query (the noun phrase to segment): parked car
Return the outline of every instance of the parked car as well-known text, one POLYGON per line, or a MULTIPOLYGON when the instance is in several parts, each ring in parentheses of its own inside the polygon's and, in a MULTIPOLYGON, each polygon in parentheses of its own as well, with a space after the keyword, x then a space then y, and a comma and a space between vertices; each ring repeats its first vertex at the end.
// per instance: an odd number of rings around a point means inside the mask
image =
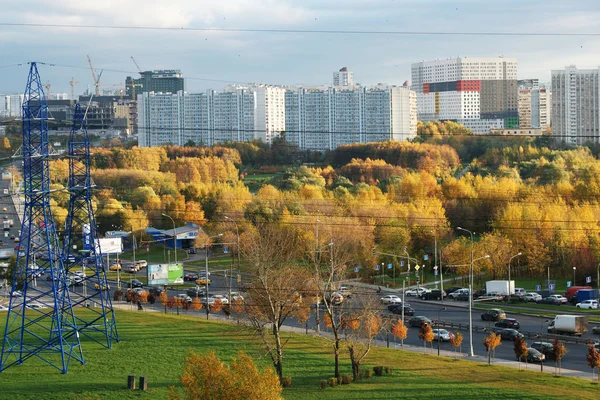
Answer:
POLYGON ((518 330, 520 328, 520 324, 516 319, 512 318, 505 318, 495 323, 495 327, 502 328, 509 328, 518 330))
POLYGON ((456 291, 460 289, 462 289, 462 287, 458 286, 454 286, 447 289, 445 289, 445 291, 447 294, 449 296, 456 291))
POLYGON ((402 310, 404 307, 404 315, 407 316, 414 316, 415 312, 413 308, 406 305, 398 304, 393 304, 388 306, 388 310, 394 314, 398 315, 402 315, 402 310))
POLYGON ((457 297, 461 295, 466 295, 467 300, 468 299, 469 293, 469 289, 467 288, 460 288, 450 293, 447 292, 449 297, 451 297, 456 300, 457 297))
POLYGON ((493 321, 498 321, 507 317, 504 311, 500 309, 494 308, 495 309, 490 309, 481 314, 481 318, 482 320, 493 321))
POLYGON ((430 324, 432 323, 430 319, 424 316, 413 316, 413 317, 409 319, 408 325, 412 327, 417 327, 419 328, 424 324, 432 325, 430 324))
POLYGON ((417 289, 412 289, 405 291, 405 296, 419 296, 428 291, 429 291, 428 289, 424 288, 419 288, 417 289))
POLYGON ((446 292, 444 291, 438 290, 436 289, 422 294, 420 297, 423 300, 440 300, 444 297, 446 297, 446 292))
POLYGON ((237 301, 242 301, 243 303, 244 299, 243 296, 238 292, 232 292, 231 291, 230 296, 232 302, 237 301))
POLYGON ((383 304, 402 303, 402 299, 396 295, 386 295, 380 299, 380 302, 383 304))
POLYGON ((227 297, 223 295, 212 295, 208 300, 208 304, 211 305, 218 301, 219 301, 224 305, 229 304, 229 301, 227 297))
POLYGON ((349 288, 346 286, 341 286, 339 290, 338 291, 341 295, 347 298, 348 298, 351 296, 351 292, 349 288))
POLYGON ((198 279, 199 279, 199 275, 196 273, 189 272, 184 274, 184 281, 194 281, 198 279))
POLYGON ((137 260, 134 264, 138 269, 139 271, 139 269, 147 267, 148 264, 146 260, 137 260))
POLYGON ((542 299, 542 296, 539 294, 535 292, 527 292, 523 297, 525 301, 532 302, 536 302, 542 299))
POLYGON ((143 287, 143 283, 140 281, 136 279, 134 279, 128 282, 127 283, 127 287, 130 288, 141 288, 143 287))
POLYGON ((502 294, 498 293, 491 292, 478 297, 478 300, 485 301, 491 301, 500 302, 504 300, 504 296, 502 294))
POLYGON ((560 305, 562 304, 560 300, 554 297, 547 297, 537 301, 537 304, 545 304, 560 305))
POLYGON ((587 309, 598 309, 599 304, 597 300, 586 300, 584 301, 576 304, 577 309, 578 308, 587 309))
POLYGON ((437 329, 437 328, 432 330, 432 331, 434 335, 434 341, 437 341, 439 336, 439 340, 447 342, 450 341, 453 336, 453 334, 445 329, 437 329))
POLYGON ((186 294, 193 298, 203 296, 205 295, 205 291, 203 287, 197 286, 193 287, 186 290, 186 294))
POLYGON ((547 359, 553 359, 553 354, 554 348, 553 343, 549 342, 533 342, 530 346, 543 354, 544 354, 547 359))
POLYGON ((190 303, 192 302, 192 298, 189 296, 185 294, 178 294, 174 297, 177 298, 178 298, 185 302, 190 303))
POLYGON ((469 293, 467 292, 463 292, 454 296, 454 300, 457 301, 469 301, 470 297, 469 293))
POLYGON ((496 330, 496 334, 500 334, 502 340, 508 340, 513 341, 518 337, 524 337, 524 335, 515 329, 505 328, 507 329, 500 329, 496 330))
POLYGON ((158 297, 165 291, 163 287, 159 286, 153 286, 149 289, 149 293, 156 297, 158 297))
POLYGON ((529 362, 531 363, 536 362, 543 362, 546 358, 544 354, 535 349, 530 347, 530 348, 526 349, 528 350, 528 354, 526 358, 528 363, 529 362))
POLYGON ((187 254, 196 254, 197 252, 196 248, 194 247, 190 247, 187 252, 189 253, 187 254))
POLYGON ((592 333, 596 334, 600 334, 600 326, 596 326, 592 328, 592 333))
POLYGON ((561 304, 566 304, 568 303, 568 299, 565 297, 561 295, 555 294, 556 295, 551 295, 548 297, 554 298, 560 301, 561 304))

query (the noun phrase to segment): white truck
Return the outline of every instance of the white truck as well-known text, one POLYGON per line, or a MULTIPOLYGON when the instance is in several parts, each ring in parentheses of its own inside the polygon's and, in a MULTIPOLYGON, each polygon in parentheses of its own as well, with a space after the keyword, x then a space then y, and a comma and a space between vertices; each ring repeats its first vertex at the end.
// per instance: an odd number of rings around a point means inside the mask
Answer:
POLYGON ((580 336, 588 331, 588 316, 570 315, 557 315, 547 328, 548 333, 559 334, 564 334, 571 335, 580 336))
POLYGON ((502 280, 495 280, 491 281, 486 281, 486 295, 494 294, 498 294, 504 296, 509 296, 515 293, 515 286, 514 281, 502 280))

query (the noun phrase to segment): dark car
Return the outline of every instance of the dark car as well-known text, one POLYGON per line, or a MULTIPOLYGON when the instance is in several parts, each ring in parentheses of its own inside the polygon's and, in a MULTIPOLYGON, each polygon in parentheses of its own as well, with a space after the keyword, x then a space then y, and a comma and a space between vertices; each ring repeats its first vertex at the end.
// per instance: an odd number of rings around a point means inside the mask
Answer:
POLYGON ((482 320, 493 321, 498 321, 507 317, 503 310, 494 308, 495 309, 490 309, 481 314, 481 318, 482 320))
POLYGON ((505 318, 495 323, 495 327, 502 328, 509 328, 517 330, 520 328, 520 324, 516 319, 512 318, 505 318))
POLYGON ((549 342, 533 342, 530 346, 545 355, 547 359, 553 359, 554 357, 553 352, 554 354, 554 348, 553 343, 549 342))
POLYGON ((196 281, 198 278, 199 280, 199 275, 196 273, 189 273, 189 272, 184 274, 184 281, 196 281))
POLYGON ((527 362, 533 363, 534 362, 543 362, 546 358, 544 354, 533 348, 528 348, 527 362))
POLYGON ((157 297, 161 295, 164 291, 164 288, 160 286, 154 286, 149 289, 149 293, 157 297))
POLYGON ((561 305, 561 301, 558 299, 550 297, 547 297, 537 301, 537 304, 548 304, 557 305, 561 305))
POLYGON ((447 289, 445 289, 446 294, 449 295, 457 290, 461 289, 463 287, 459 286, 454 286, 447 289))
POLYGON ((201 288, 198 286, 190 288, 186 291, 186 293, 187 295, 193 298, 198 297, 204 296, 205 295, 205 291, 204 288, 201 288))
POLYGON ((423 300, 440 300, 443 298, 441 297, 446 297, 446 293, 445 291, 437 290, 432 290, 429 292, 425 292, 419 297, 423 300))
POLYGON ((454 300, 459 301, 469 301, 469 294, 467 293, 461 293, 455 296, 454 295, 454 300))
POLYGON ((190 247, 188 250, 188 254, 196 254, 197 252, 196 248, 194 247, 190 247))
POLYGON ((143 287, 143 283, 140 281, 136 279, 134 279, 128 282, 127 283, 127 287, 130 288, 141 288, 143 287))
POLYGON ((423 324, 426 324, 431 325, 432 323, 430 319, 424 316, 414 316, 408 321, 408 325, 412 327, 416 327, 420 328, 423 324))
POLYGON ((508 329, 499 329, 495 332, 500 335, 502 340, 508 340, 513 341, 518 337, 524 337, 524 335, 518 331, 514 329, 506 328, 508 329))
POLYGON ((388 305, 388 310, 394 314, 398 315, 402 315, 402 310, 404 307, 404 315, 407 316, 414 316, 415 312, 413 308, 406 305, 403 307, 402 305, 398 304, 394 304, 389 306, 388 305))

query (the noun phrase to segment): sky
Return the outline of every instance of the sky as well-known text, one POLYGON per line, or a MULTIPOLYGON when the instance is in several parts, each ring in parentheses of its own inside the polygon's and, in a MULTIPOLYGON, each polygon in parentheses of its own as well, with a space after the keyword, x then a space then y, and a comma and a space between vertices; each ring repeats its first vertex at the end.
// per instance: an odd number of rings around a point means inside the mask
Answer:
POLYGON ((164 69, 180 69, 186 79, 187 92, 200 92, 210 88, 220 90, 229 84, 258 83, 285 85, 319 85, 331 82, 333 72, 344 66, 354 72, 356 82, 367 85, 381 83, 400 85, 410 78, 410 63, 461 56, 476 57, 514 57, 518 59, 519 79, 536 78, 549 83, 551 70, 573 65, 583 68, 599 68, 600 61, 600 6, 596 0, 491 1, 405 0, 32 0, 0 0, 0 93, 23 93, 26 82, 29 61, 41 62, 39 69, 42 81, 51 83, 51 92, 70 92, 69 80, 74 77, 76 94, 94 86, 87 58, 89 54, 96 71, 103 70, 101 86, 106 89, 115 88, 129 76, 138 76, 132 55, 143 70, 164 69), (448 35, 453 32, 473 32, 595 34, 588 36, 510 36, 448 35), (291 33, 273 32, 197 31, 205 28, 322 31, 356 31, 352 34, 313 32, 291 33), (367 31, 438 32, 434 35, 366 34, 367 31), (47 24, 84 26, 89 27, 61 27, 17 26, 8 24, 47 24), (102 29, 97 26, 126 27, 130 29, 102 29), (131 29, 141 27, 173 29, 131 29))

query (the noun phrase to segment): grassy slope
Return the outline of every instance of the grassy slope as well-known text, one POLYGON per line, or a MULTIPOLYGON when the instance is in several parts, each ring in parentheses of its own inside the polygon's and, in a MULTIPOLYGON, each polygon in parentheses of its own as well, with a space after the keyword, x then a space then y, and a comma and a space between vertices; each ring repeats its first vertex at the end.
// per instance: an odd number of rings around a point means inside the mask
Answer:
MULTIPOLYGON (((34 359, 29 360, 23 365, 10 368, 0 375, 0 398, 13 399, 127 399, 131 398, 162 399, 167 397, 169 385, 177 385, 186 354, 192 348, 200 352, 214 349, 222 359, 230 359, 240 348, 255 356, 259 364, 268 366, 268 359, 258 357, 263 355, 252 336, 236 326, 187 317, 166 316, 120 311, 117 315, 122 342, 109 351, 89 343, 83 343, 87 366, 72 364, 66 376, 34 359), (130 392, 124 389, 128 374, 148 376, 150 392, 130 392)), ((365 365, 388 365, 394 368, 393 375, 364 380, 360 383, 330 388, 322 392, 319 387, 319 381, 332 376, 333 366, 329 342, 310 336, 296 335, 289 341, 285 356, 285 374, 293 376, 293 386, 284 391, 285 399, 344 399, 443 398, 479 399, 484 398, 563 398, 594 399, 600 396, 599 388, 588 381, 563 377, 557 378, 537 372, 490 366, 447 358, 376 348, 365 365)), ((342 374, 350 374, 347 354, 343 353, 342 374)))

